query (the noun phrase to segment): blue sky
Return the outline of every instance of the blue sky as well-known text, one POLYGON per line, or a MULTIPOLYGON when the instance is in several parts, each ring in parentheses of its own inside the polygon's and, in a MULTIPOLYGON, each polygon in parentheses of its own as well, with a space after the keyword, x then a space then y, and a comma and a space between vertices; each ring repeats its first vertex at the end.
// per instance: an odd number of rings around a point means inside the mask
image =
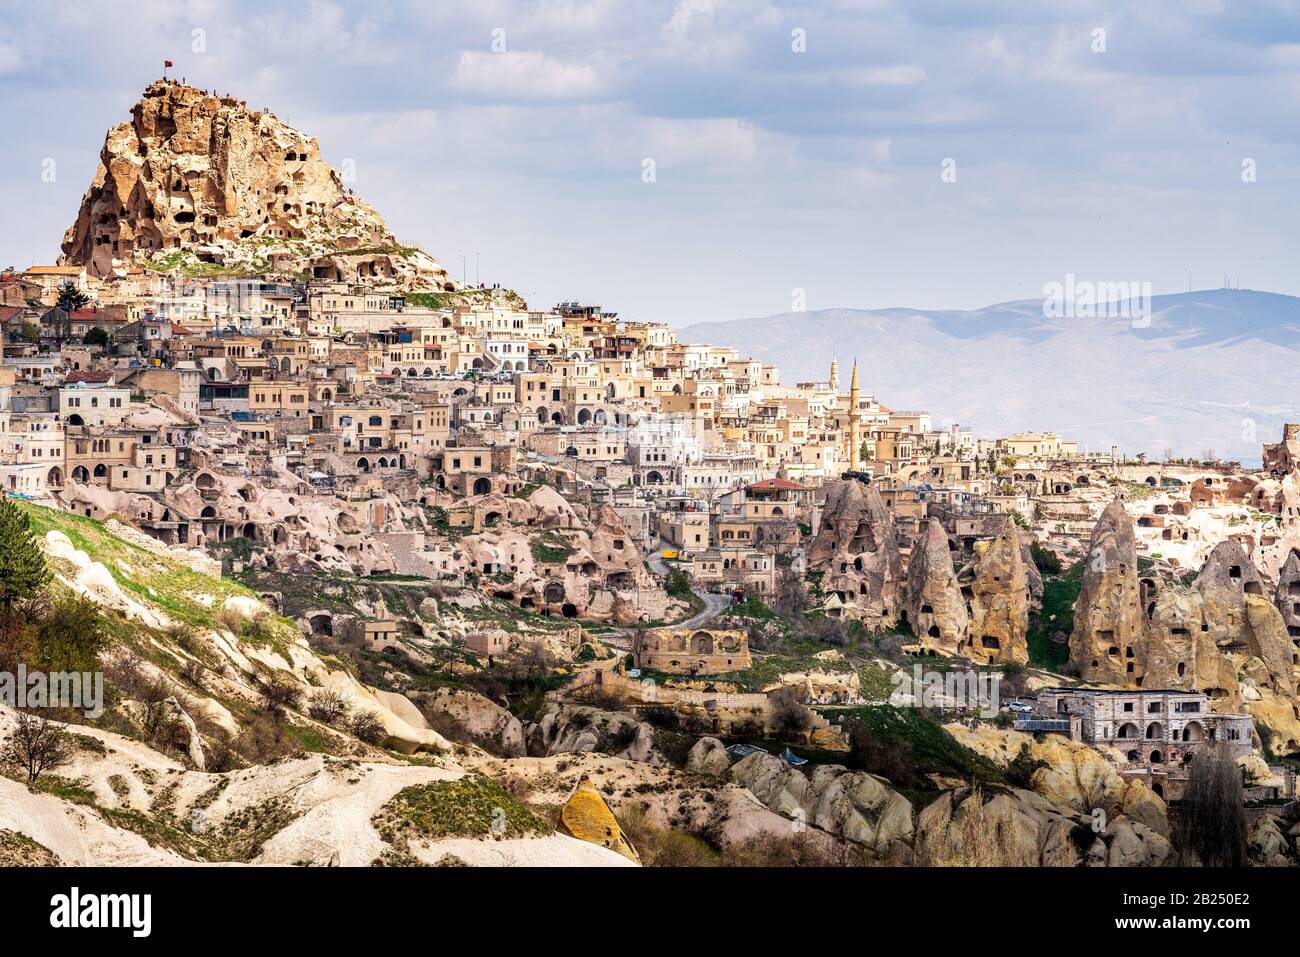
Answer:
POLYGON ((421 244, 458 276, 464 254, 470 275, 516 287, 538 306, 581 297, 631 318, 682 323, 786 312, 799 288, 808 306, 966 308, 1035 295, 1068 273, 1096 281, 1150 281, 1157 292, 1219 286, 1226 271, 1244 286, 1298 295, 1300 83, 1300 11, 1296 2, 1067 2, 670 0, 304 3, 228 0, 12 3, 0 1, 0 97, 5 105, 0 151, 0 266, 51 262, 91 177, 106 128, 120 121, 166 57, 193 84, 235 94, 318 137, 326 160, 356 162, 356 191, 378 208, 401 239, 421 244), (47 159, 55 160, 55 182, 41 181, 47 159), (940 175, 948 158, 955 162, 955 183, 940 175), (1245 160, 1254 161, 1255 182, 1241 179, 1245 160), (646 159, 654 160, 654 183, 642 181, 646 159))

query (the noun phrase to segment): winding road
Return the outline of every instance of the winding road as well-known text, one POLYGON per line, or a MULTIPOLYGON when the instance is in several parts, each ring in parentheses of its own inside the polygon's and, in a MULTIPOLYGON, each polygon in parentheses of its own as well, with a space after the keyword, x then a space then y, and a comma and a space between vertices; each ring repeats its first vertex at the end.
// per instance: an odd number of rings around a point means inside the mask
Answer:
MULTIPOLYGON (((700 627, 727 609, 731 603, 728 595, 699 591, 694 592, 703 602, 705 607, 698 613, 690 618, 672 625, 672 627, 687 629, 700 627)), ((662 548, 675 548, 670 542, 662 541, 660 547, 647 556, 647 562, 652 572, 666 579, 670 570, 662 558, 662 548)))

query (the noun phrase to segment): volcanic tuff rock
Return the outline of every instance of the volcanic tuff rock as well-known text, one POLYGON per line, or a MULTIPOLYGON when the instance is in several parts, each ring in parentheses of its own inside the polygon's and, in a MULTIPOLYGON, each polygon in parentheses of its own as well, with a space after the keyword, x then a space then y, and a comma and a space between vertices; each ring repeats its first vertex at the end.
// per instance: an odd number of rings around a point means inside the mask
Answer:
POLYGON ((846 604, 846 617, 860 617, 870 626, 882 626, 896 620, 900 606, 900 588, 903 577, 901 556, 897 545, 894 521, 876 489, 855 481, 828 482, 828 491, 818 532, 809 551, 809 569, 826 571, 823 591, 837 593, 846 604))
POLYGON ((441 289, 451 288, 445 269, 421 250, 400 245, 377 212, 346 189, 338 171, 322 161, 316 140, 286 125, 269 112, 250 110, 244 102, 184 85, 155 80, 132 110, 132 120, 110 128, 92 184, 85 194, 75 223, 66 231, 60 263, 85 265, 92 276, 124 275, 130 267, 148 263, 161 270, 179 267, 200 274, 312 276, 325 279, 383 281, 441 289))
POLYGON ((719 739, 712 737, 701 737, 691 748, 687 756, 686 767, 688 771, 716 777, 724 777, 730 769, 731 761, 724 745, 719 739))
POLYGON ((523 726, 516 716, 483 696, 464 689, 442 688, 424 700, 425 711, 434 727, 452 737, 452 729, 462 732, 473 742, 496 754, 508 757, 520 757, 526 754, 523 726))
MULTIPOLYGON (((1218 710, 1247 711, 1281 751, 1290 751, 1300 738, 1300 725, 1295 712, 1295 648, 1282 611, 1267 596, 1263 579, 1247 553, 1235 540, 1224 540, 1214 548, 1191 584, 1155 567, 1138 574, 1132 522, 1118 500, 1108 506, 1095 528, 1075 612, 1075 628, 1070 640, 1071 659, 1085 679, 1132 688, 1160 688, 1204 691, 1218 710)), ((1289 588, 1297 563, 1288 558, 1276 598, 1289 588)))
POLYGON ((963 569, 957 580, 964 590, 970 593, 970 640, 963 653, 976 660, 990 662, 1024 662, 1028 660, 1027 637, 1030 607, 1034 600, 1036 588, 1041 595, 1041 581, 1032 562, 1026 558, 1026 548, 1013 521, 1007 519, 1001 534, 990 542, 976 543, 976 561, 963 569))
POLYGON ((888 851, 896 841, 909 842, 913 833, 913 809, 909 801, 894 790, 886 779, 863 772, 851 772, 839 765, 818 765, 809 776, 789 766, 773 755, 760 751, 741 759, 730 770, 731 779, 749 790, 767 807, 835 835, 882 852, 888 851))
POLYGON ((1275 604, 1282 615, 1290 638, 1294 644, 1300 644, 1300 550, 1292 548, 1289 552, 1279 571, 1277 587, 1274 598, 1275 604))
POLYGON ((1081 579, 1080 593, 1075 605, 1074 628, 1070 641, 1071 659, 1085 679, 1125 685, 1139 675, 1126 673, 1126 662, 1135 659, 1145 661, 1145 646, 1136 563, 1136 548, 1133 524, 1120 499, 1115 499, 1106 507, 1095 526, 1081 579))
POLYGON ((913 547, 908 561, 907 617, 923 649, 956 654, 969 637, 970 616, 957 579, 947 538, 940 521, 931 517, 913 547))

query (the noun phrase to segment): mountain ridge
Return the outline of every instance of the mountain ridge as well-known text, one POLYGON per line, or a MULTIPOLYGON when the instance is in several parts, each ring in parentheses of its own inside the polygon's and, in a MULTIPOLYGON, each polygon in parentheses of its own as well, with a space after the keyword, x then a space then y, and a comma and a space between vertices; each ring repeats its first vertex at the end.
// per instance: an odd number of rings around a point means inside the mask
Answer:
POLYGON ((1125 452, 1199 457, 1206 451, 1245 462, 1258 460, 1260 436, 1276 433, 1295 413, 1289 387, 1300 351, 1300 298, 1258 290, 1222 289, 1152 296, 1149 325, 1127 318, 1050 316, 1041 299, 1014 300, 971 310, 930 310, 895 307, 869 310, 838 308, 690 325, 678 330, 680 339, 733 347, 779 366, 784 381, 824 381, 832 357, 861 360, 864 388, 890 407, 928 409, 936 423, 957 422, 985 436, 1030 430, 1055 431, 1095 450, 1115 445, 1125 452))

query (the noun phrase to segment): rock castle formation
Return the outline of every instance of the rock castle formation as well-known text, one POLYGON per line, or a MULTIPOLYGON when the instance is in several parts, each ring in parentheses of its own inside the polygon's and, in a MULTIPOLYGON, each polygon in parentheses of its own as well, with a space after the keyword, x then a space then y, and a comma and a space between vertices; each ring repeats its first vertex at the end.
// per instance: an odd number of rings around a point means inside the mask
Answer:
POLYGON ((1008 520, 998 537, 978 544, 974 558, 957 572, 942 524, 932 518, 922 528, 905 563, 897 544, 895 521, 875 488, 856 481, 831 482, 820 526, 809 553, 809 568, 824 571, 823 590, 833 594, 843 617, 861 620, 872 631, 902 623, 910 625, 920 650, 960 655, 985 663, 1024 662, 1028 660, 1026 639, 1031 606, 1041 595, 1041 580, 1014 523, 1008 520))
POLYGON ((95 176, 63 241, 61 264, 85 265, 90 275, 101 278, 124 275, 132 266, 147 265, 161 271, 178 267, 199 275, 274 276, 380 283, 386 280, 407 287, 451 289, 446 270, 421 250, 399 244, 379 214, 347 189, 338 171, 322 160, 316 140, 288 126, 270 112, 250 110, 243 101, 161 79, 150 84, 132 110, 132 119, 109 129, 95 176))

